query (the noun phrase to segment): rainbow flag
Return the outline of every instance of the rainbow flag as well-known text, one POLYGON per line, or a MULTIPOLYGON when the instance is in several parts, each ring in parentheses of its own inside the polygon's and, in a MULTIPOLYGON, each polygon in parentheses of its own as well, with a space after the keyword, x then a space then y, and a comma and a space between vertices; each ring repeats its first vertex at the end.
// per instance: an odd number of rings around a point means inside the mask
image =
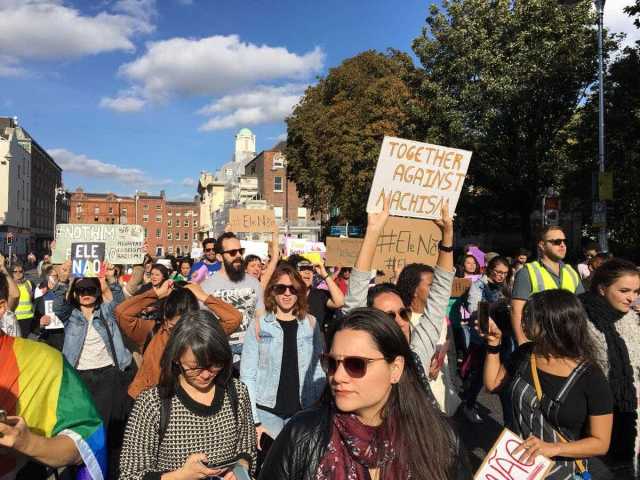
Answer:
MULTIPOLYGON (((0 333, 0 409, 7 410, 7 415, 23 417, 31 431, 49 438, 60 434, 67 435, 75 442, 84 464, 78 474, 78 478, 97 480, 106 479, 107 465, 107 453, 103 423, 84 384, 60 352, 42 343, 24 339, 11 337, 0 333)), ((18 468, 16 459, 9 455, 0 456, 0 479, 18 468)))

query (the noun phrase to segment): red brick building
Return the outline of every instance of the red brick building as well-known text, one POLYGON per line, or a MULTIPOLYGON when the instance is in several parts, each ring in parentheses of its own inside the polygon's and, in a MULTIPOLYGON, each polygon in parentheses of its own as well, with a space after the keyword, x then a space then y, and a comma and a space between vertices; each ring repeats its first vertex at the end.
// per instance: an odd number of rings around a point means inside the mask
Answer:
POLYGON ((295 183, 287 180, 286 162, 283 153, 285 145, 283 141, 270 150, 263 151, 251 160, 245 167, 245 175, 256 177, 258 181, 258 190, 261 198, 274 208, 276 219, 289 230, 291 236, 316 240, 320 231, 320 224, 315 215, 303 206, 297 192, 295 183))
POLYGON ((197 228, 199 216, 199 202, 175 202, 167 201, 163 190, 158 196, 139 193, 134 197, 118 196, 114 194, 86 193, 79 187, 70 197, 70 223, 77 223, 88 224, 94 223, 111 224, 138 224, 143 226, 153 254, 160 256, 165 254, 184 255, 189 253, 197 228))

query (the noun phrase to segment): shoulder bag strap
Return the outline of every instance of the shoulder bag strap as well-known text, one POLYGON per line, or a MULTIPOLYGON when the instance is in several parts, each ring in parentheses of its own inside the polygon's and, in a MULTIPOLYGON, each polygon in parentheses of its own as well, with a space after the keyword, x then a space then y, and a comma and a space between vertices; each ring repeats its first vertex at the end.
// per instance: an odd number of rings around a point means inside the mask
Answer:
MULTIPOLYGON (((587 370, 584 368, 580 368, 584 366, 584 362, 577 366, 564 384, 556 398, 566 399, 567 394, 580 376, 587 370)), ((530 358, 531 373, 537 397, 539 401, 542 401, 543 395, 537 371, 537 364, 534 353, 531 353, 530 358)), ((574 459, 579 472, 582 473, 587 472, 583 461, 579 459, 574 459)), ((563 435, 556 431, 559 438, 563 443, 568 443, 568 442, 563 435)))
POLYGON ((159 454, 160 446, 164 438, 168 426, 171 409, 172 397, 160 397, 160 415, 158 435, 158 444, 156 454, 156 459, 159 459, 159 454))

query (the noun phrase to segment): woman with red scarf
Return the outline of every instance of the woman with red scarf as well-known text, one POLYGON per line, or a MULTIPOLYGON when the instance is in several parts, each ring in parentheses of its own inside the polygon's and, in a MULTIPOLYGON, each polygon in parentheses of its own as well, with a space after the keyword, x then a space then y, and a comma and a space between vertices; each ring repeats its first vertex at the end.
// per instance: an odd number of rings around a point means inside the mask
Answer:
POLYGON ((319 406, 301 412, 291 419, 270 449, 259 478, 286 480, 391 480, 403 479, 422 480, 467 479, 471 477, 459 440, 442 413, 435 408, 424 393, 409 345, 399 326, 385 312, 372 308, 357 308, 339 321, 328 343, 329 352, 322 356, 322 365, 328 375, 328 387, 319 406))

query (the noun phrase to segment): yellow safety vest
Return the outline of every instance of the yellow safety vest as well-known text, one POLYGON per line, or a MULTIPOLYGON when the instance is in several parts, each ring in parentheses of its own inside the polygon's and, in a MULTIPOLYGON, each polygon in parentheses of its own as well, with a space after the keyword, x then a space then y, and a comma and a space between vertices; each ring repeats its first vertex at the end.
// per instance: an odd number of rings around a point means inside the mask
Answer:
POLYGON ((537 261, 525 264, 528 271, 531 285, 531 295, 542 291, 560 288, 575 293, 580 282, 578 273, 568 264, 564 264, 560 270, 560 287, 550 273, 537 261))
POLYGON ((17 286, 18 287, 20 294, 18 306, 15 311, 16 318, 19 320, 24 320, 33 318, 33 307, 31 299, 31 284, 28 280, 17 286))

